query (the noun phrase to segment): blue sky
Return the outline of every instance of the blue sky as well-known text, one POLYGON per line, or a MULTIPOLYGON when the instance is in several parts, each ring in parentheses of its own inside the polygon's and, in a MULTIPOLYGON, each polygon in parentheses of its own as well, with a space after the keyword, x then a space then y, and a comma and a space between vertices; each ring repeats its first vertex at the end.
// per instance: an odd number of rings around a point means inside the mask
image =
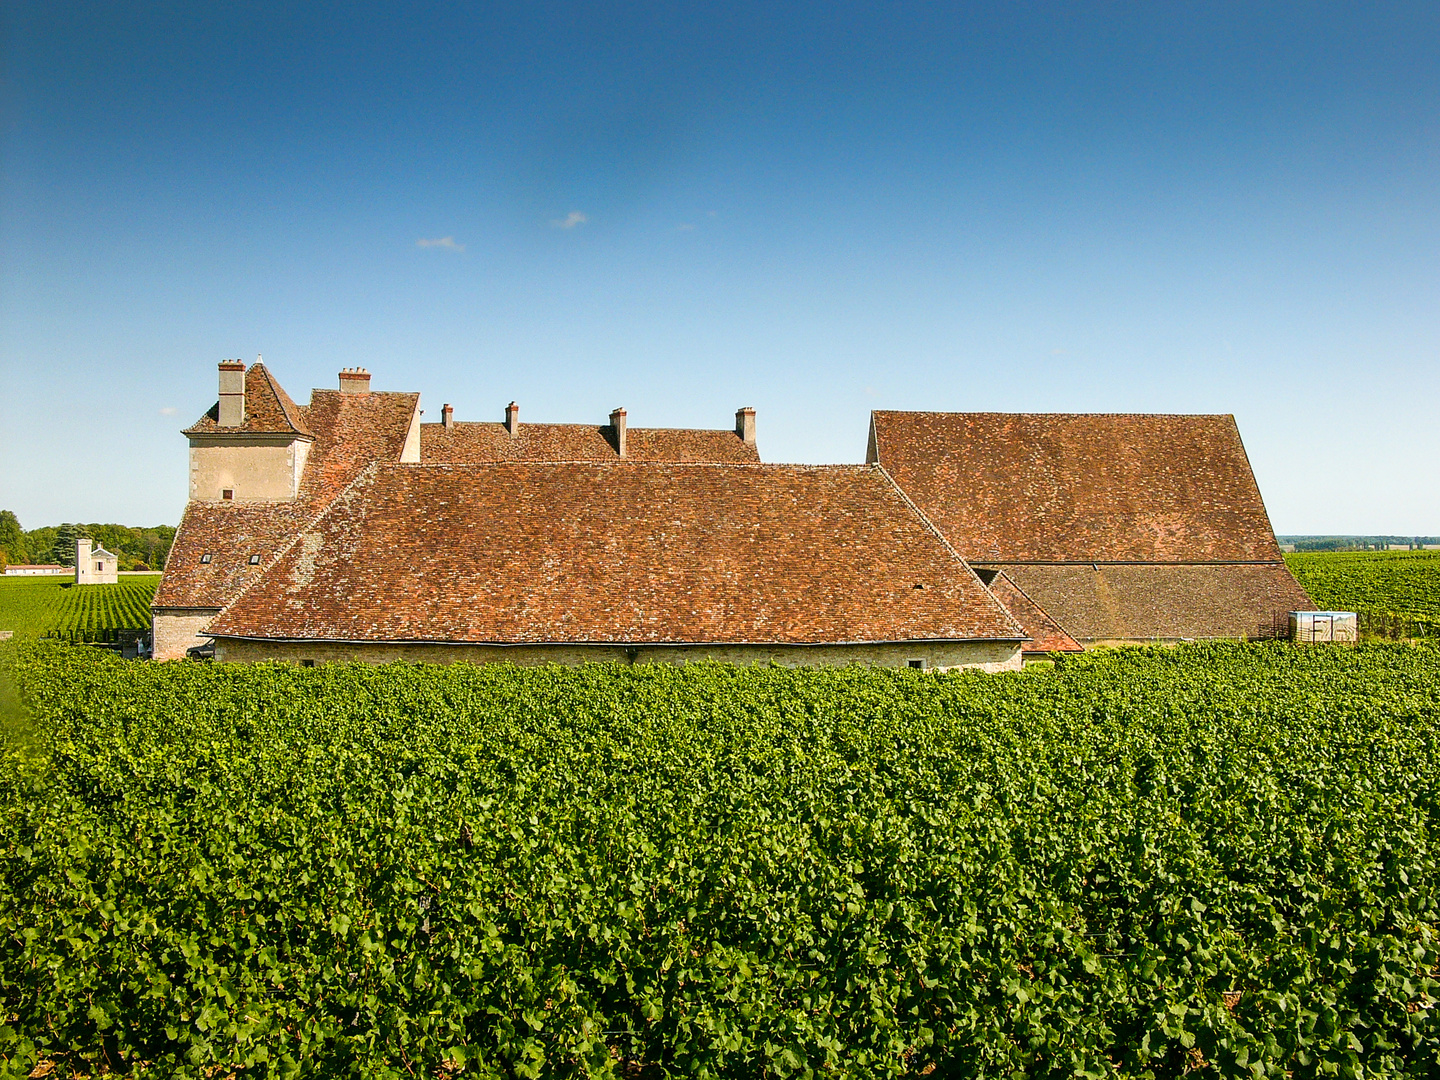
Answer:
POLYGON ((1433 3, 555 4, 48 4, 11 1, 0 16, 0 502, 30 527, 67 520, 177 522, 186 492, 185 427, 215 400, 216 361, 260 354, 298 401, 350 364, 370 367, 377 389, 421 390, 428 420, 450 401, 458 419, 497 419, 513 397, 526 419, 601 423, 620 404, 636 426, 729 426, 738 405, 757 407, 761 454, 770 461, 861 461, 869 409, 1234 412, 1278 532, 1440 533, 1440 294, 1440 6, 1433 3))

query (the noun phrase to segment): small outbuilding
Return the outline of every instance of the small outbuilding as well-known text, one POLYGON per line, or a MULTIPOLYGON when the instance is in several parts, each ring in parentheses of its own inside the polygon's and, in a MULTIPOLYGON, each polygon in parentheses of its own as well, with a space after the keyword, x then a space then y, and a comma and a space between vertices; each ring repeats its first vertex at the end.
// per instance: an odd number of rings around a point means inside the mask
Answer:
POLYGON ((98 584, 114 584, 118 582, 118 557, 102 547, 93 547, 93 540, 86 538, 76 538, 75 585, 98 584))

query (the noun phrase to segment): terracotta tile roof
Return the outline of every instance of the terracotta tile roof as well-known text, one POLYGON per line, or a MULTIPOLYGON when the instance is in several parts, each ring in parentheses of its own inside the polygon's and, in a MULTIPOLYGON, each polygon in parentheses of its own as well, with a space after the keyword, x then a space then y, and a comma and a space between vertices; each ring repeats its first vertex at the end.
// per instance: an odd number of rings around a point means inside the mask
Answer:
POLYGON ((1059 652, 1081 652, 1084 648, 1068 634, 1058 622, 1028 595, 1003 571, 991 568, 976 567, 976 573, 992 593, 1020 624, 1032 640, 1024 648, 1025 654, 1059 652))
POLYGON ((367 466, 376 461, 398 462, 420 395, 409 393, 344 394, 337 390, 315 390, 300 417, 315 434, 297 499, 292 502, 190 502, 185 512, 166 561, 165 571, 151 606, 158 608, 219 608, 230 601, 315 516, 367 466), (212 557, 209 563, 199 561, 207 553, 212 557), (258 565, 249 561, 258 554, 258 565))
MULTIPOLYGON (((421 461, 439 463, 472 463, 496 461, 610 461, 618 459, 612 427, 574 424, 519 424, 519 434, 513 439, 503 423, 460 422, 447 429, 441 423, 421 425, 421 461)), ((631 427, 627 428, 626 451, 628 460, 646 461, 759 463, 760 459, 754 443, 747 444, 732 430, 680 429, 652 429, 631 427)))
POLYGON ((1221 637, 1248 638, 1260 635, 1289 610, 1311 610, 1314 605, 1282 563, 1252 565, 1157 564, 1085 565, 1008 565, 1003 569, 1023 590, 1082 642, 1221 637))
POLYGON ((240 428, 223 428, 218 425, 219 411, 218 402, 193 425, 184 430, 184 434, 191 435, 248 433, 253 434, 290 434, 308 438, 315 434, 307 424, 304 412, 288 395, 261 362, 257 362, 247 370, 245 378, 245 418, 240 428))
POLYGON ((878 460, 964 557, 982 562, 1103 561, 1173 562, 1279 560, 1280 553, 1234 419, 1224 415, 1021 414, 876 411, 872 415, 870 460, 878 460))
POLYGON ((1022 640, 1024 632, 901 494, 881 469, 861 466, 788 466, 614 462, 376 465, 346 490, 209 628, 218 636, 359 641, 694 643, 821 643, 928 640, 1022 640))

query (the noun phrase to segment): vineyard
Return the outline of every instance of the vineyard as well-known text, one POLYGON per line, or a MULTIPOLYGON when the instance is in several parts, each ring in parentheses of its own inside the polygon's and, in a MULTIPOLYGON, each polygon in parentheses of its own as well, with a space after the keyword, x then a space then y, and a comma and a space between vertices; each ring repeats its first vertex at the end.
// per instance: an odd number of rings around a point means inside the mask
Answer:
POLYGON ((123 577, 117 584, 74 586, 65 579, 43 578, 0 578, 0 630, 12 630, 17 638, 32 638, 54 633, 76 636, 78 640, 97 631, 148 627, 150 622, 149 606, 161 576, 157 574, 123 577))
POLYGON ((1286 554, 1285 563, 1321 609, 1358 611, 1361 615, 1363 627, 1386 636, 1440 636, 1440 551, 1312 552, 1286 554))
POLYGON ((0 1071, 166 1076, 547 1076, 1430 1077, 1439 1073, 1440 646, 1383 642, 1347 648, 1214 644, 1090 653, 1054 668, 1006 674, 645 665, 566 668, 136 664, 43 644, 21 646, 18 669, 46 755, 0 760, 0 1071))

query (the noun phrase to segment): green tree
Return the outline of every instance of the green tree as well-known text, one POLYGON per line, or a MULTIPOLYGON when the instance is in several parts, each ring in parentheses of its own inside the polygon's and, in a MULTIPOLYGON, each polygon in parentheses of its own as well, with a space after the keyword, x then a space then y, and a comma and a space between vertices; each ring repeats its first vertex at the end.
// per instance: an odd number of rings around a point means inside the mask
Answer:
POLYGON ((72 523, 63 523, 56 529, 55 536, 50 553, 50 561, 66 566, 73 566, 75 562, 75 541, 81 534, 80 527, 72 523))
POLYGON ((16 514, 9 510, 0 510, 0 563, 6 564, 27 562, 29 558, 24 534, 16 514))

